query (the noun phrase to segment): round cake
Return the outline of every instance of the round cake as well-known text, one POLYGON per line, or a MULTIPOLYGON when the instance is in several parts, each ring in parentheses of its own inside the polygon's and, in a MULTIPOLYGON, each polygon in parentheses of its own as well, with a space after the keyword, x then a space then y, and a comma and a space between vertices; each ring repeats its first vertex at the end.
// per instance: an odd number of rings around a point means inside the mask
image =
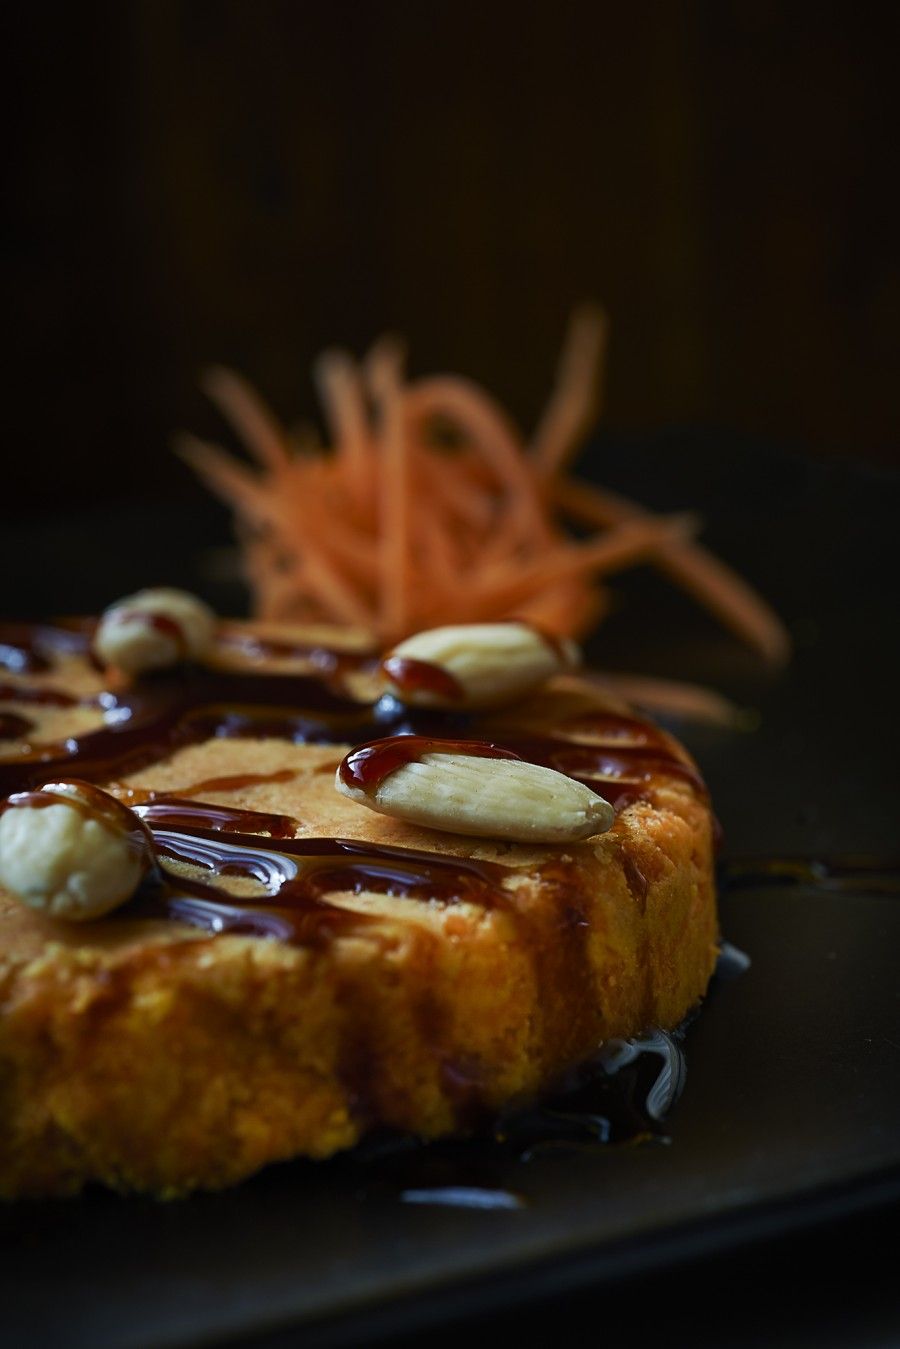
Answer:
POLYGON ((374 1125, 432 1137, 465 1131, 499 1108, 535 1097, 607 1039, 677 1025, 705 992, 717 955, 712 808, 695 764, 677 741, 559 660, 554 674, 500 702, 428 695, 428 662, 382 661, 361 632, 220 622, 200 658, 184 649, 163 668, 111 673, 99 660, 94 623, 7 625, 0 632, 0 791, 10 816, 70 796, 101 831, 119 810, 147 855, 132 894, 106 914, 80 921, 0 888, 0 1191, 4 1196, 70 1194, 89 1182, 170 1196, 234 1183, 272 1161, 299 1156, 323 1158, 355 1144, 374 1125), (598 831, 531 829, 532 820, 569 797, 549 777, 600 804, 598 831), (452 762, 486 788, 486 808, 440 818, 449 795, 435 794, 452 762), (359 767, 381 763, 379 783, 399 770, 384 745, 400 745, 400 762, 422 769, 406 793, 378 795, 359 767), (520 819, 519 838, 498 822, 508 816, 520 819), (111 805, 94 818, 94 794, 111 805))

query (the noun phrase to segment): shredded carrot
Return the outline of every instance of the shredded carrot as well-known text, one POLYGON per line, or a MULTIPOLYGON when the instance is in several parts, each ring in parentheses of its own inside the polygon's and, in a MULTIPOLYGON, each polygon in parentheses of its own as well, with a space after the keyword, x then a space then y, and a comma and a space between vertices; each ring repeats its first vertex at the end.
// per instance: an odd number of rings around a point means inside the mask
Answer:
POLYGON ((221 367, 212 367, 205 373, 204 384, 206 391, 240 432, 248 448, 256 457, 262 467, 276 470, 283 467, 287 460, 285 437, 276 420, 253 389, 240 375, 221 367))
MULTIPOLYGON (((752 587, 723 562, 701 546, 683 539, 674 540, 659 552, 658 565, 716 615, 722 623, 775 664, 784 663, 790 652, 790 638, 781 620, 752 587)), ((628 520, 653 518, 643 508, 621 496, 570 480, 563 480, 553 485, 553 497, 560 508, 573 520, 595 526, 616 526, 628 520)))
POLYGON ((513 530, 518 526, 524 533, 531 532, 532 537, 545 538, 548 532, 546 517, 542 509, 533 473, 521 450, 521 442, 511 421, 486 393, 470 382, 458 377, 446 376, 419 382, 408 389, 407 406, 413 417, 442 417, 461 428, 483 455, 495 474, 499 487, 507 493, 507 511, 513 530))
POLYGON ((380 623, 387 631, 403 631, 407 627, 411 584, 410 547, 413 499, 402 387, 402 354, 393 347, 385 347, 374 353, 369 370, 369 383, 379 420, 382 471, 378 494, 379 527, 380 623))
POLYGON ((530 454, 540 476, 546 479, 562 471, 576 454, 581 442, 596 425, 601 413, 602 382, 605 364, 608 327, 605 313, 592 305, 578 307, 572 316, 560 360, 557 375, 557 383, 533 437, 530 454))
POLYGON ((364 385, 353 358, 346 352, 331 350, 322 354, 316 363, 314 371, 322 401, 325 406, 337 456, 342 462, 343 476, 356 501, 360 503, 371 488, 372 469, 370 439, 364 385))
POLYGON ((205 376, 204 386, 247 443, 255 467, 192 437, 184 437, 176 448, 210 488, 233 507, 256 615, 274 621, 343 623, 367 628, 385 645, 435 623, 527 617, 562 635, 581 636, 602 619, 610 603, 603 579, 626 566, 647 561, 658 567, 712 611, 719 620, 773 663, 785 660, 790 644, 784 625, 760 596, 725 564, 691 539, 697 523, 685 516, 659 517, 633 501, 567 476, 571 460, 598 417, 608 325, 602 311, 585 305, 572 317, 551 396, 529 445, 503 408, 471 380, 449 375, 404 381, 405 347, 396 337, 382 337, 360 363, 339 349, 324 353, 314 367, 332 448, 324 450, 308 427, 288 433, 239 375, 217 367, 205 376), (596 531, 593 538, 574 540, 567 522, 596 531))
POLYGON ((747 724, 750 714, 717 691, 702 685, 641 675, 607 672, 593 677, 595 683, 629 703, 642 707, 654 714, 670 714, 692 721, 723 727, 738 729, 747 724))
POLYGON ((509 564, 493 569, 481 578, 482 606, 487 612, 497 609, 513 609, 536 591, 560 581, 586 572, 601 571, 606 574, 653 555, 665 539, 682 536, 686 523, 680 516, 672 520, 656 519, 627 522, 597 539, 585 544, 566 544, 547 551, 537 560, 523 565, 509 564))

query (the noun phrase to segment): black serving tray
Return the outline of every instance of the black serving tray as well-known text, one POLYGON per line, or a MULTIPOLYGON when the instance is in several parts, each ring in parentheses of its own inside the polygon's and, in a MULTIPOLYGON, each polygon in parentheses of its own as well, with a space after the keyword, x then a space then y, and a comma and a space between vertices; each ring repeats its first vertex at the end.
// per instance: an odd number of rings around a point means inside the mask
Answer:
MULTIPOLYGON (((786 1242, 828 1219, 871 1223, 900 1204, 900 922, 894 698, 892 579, 873 540, 889 536, 900 496, 895 483, 734 446, 726 473, 716 448, 690 437, 638 445, 609 458, 605 481, 665 507, 706 504, 721 551, 761 581, 793 625, 799 648, 789 672, 773 679, 680 600, 666 601, 659 581, 623 580, 626 604, 601 631, 592 655, 601 664, 706 681, 729 692, 751 711, 740 729, 679 727, 705 769, 724 827, 722 922, 725 936, 752 958, 746 974, 715 983, 703 1011, 687 1032, 687 1088, 669 1117, 669 1143, 540 1152, 526 1162, 478 1143, 436 1145, 404 1159, 358 1152, 320 1165, 302 1162, 275 1167, 230 1192, 165 1204, 93 1192, 75 1201, 24 1204, 0 1210, 0 1338, 9 1345, 149 1349, 200 1344, 355 1345, 427 1333, 436 1344, 463 1318, 481 1331, 501 1317, 519 1334, 539 1300, 557 1316, 576 1294, 589 1314, 610 1323, 608 1290, 625 1289, 644 1314, 676 1264, 700 1303, 714 1295, 704 1274, 731 1248, 778 1250, 782 1265, 794 1257, 786 1242), (475 1208, 409 1201, 409 1192, 449 1187, 512 1196, 513 1207, 475 1208)), ((820 1323, 811 1342, 863 1344, 861 1333, 834 1342, 820 1323)), ((702 1343, 732 1343, 721 1326, 702 1343)), ((827 1306, 827 1287, 804 1310, 827 1306)), ((93 594, 67 607, 95 608, 93 594)))

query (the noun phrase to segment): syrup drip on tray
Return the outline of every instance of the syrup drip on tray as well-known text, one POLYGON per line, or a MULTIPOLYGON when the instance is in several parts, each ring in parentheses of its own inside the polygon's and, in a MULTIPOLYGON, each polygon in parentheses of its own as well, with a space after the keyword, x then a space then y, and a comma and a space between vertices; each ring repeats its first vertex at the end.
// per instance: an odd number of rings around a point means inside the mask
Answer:
POLYGON ((672 1033, 654 1030, 628 1040, 610 1040, 594 1057, 563 1077, 538 1102, 485 1119, 465 1140, 442 1140, 424 1145, 412 1136, 381 1131, 364 1140, 348 1157, 334 1160, 332 1166, 351 1169, 357 1184, 361 1178, 364 1193, 391 1195, 405 1203, 512 1213, 528 1207, 528 1170, 521 1165, 543 1156, 581 1154, 606 1147, 669 1142, 665 1119, 681 1093, 686 1075, 684 1044, 686 1026, 672 1033))
MULTIPOLYGON (((686 1078, 685 1046, 693 1018, 693 1013, 673 1033, 654 1029, 634 1038, 610 1040, 595 1055, 562 1077, 537 1102, 482 1119, 471 1136, 423 1144, 415 1137, 383 1130, 371 1134, 346 1157, 337 1158, 329 1165, 352 1169, 355 1178, 362 1178, 364 1193, 389 1194, 405 1203, 512 1212, 528 1207, 528 1171, 520 1165, 543 1156, 582 1154, 613 1146, 670 1143, 667 1118, 682 1093, 686 1078)), ((750 962, 743 953, 725 943, 713 979, 713 987, 745 972, 750 962)))

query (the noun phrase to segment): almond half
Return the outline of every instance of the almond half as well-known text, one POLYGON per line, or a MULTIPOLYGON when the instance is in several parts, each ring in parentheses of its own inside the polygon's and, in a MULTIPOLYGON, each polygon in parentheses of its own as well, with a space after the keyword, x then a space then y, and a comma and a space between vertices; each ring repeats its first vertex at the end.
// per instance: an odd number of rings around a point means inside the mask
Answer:
POLYGON ((552 676, 578 665, 580 656, 577 646, 567 639, 553 637, 525 622, 449 626, 423 631, 401 642, 385 657, 382 666, 387 692, 412 705, 484 708, 501 705, 526 694, 552 676))
POLYGON ((556 771, 517 759, 430 751, 412 761, 403 763, 369 787, 355 785, 339 768, 334 782, 338 792, 376 812, 426 827, 459 834, 530 843, 560 843, 574 841, 607 831, 615 818, 614 807, 584 785, 556 771))

